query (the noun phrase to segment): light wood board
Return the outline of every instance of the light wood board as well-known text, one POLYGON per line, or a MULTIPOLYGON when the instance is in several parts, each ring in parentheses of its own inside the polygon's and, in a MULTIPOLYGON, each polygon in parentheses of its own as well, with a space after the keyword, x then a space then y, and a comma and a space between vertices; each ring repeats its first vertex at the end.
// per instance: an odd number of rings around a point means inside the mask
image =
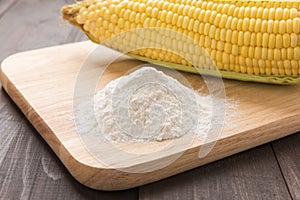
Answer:
MULTIPOLYGON (((69 171, 78 181, 91 188, 103 190, 119 190, 133 187, 156 181, 173 175, 211 162, 242 151, 285 136, 300 130, 300 106, 299 102, 300 92, 300 85, 288 86, 271 85, 224 80, 227 101, 232 105, 228 110, 229 114, 228 125, 224 129, 216 144, 206 157, 199 159, 199 149, 208 146, 201 141, 194 141, 188 146, 168 146, 172 141, 136 144, 130 143, 122 143, 113 147, 132 153, 130 159, 121 156, 106 145, 104 141, 99 141, 95 137, 95 142, 102 154, 107 154, 107 159, 120 168, 115 170, 115 166, 110 166, 95 157, 96 152, 91 152, 88 147, 83 144, 83 140, 77 131, 73 118, 73 97, 76 79, 83 62, 97 46, 89 42, 81 42, 72 44, 53 47, 16 54, 6 59, 1 66, 1 79, 3 87, 50 146, 69 171), (180 151, 182 155, 169 165, 155 171, 151 171, 165 161, 174 158, 180 151), (159 155, 150 153, 158 149, 162 149, 159 155), (141 171, 146 169, 150 172, 143 173, 134 173, 134 171, 141 171)), ((122 75, 143 62, 124 57, 123 59, 111 65, 105 72, 96 88, 101 88, 110 81, 122 75)), ((89 68, 87 72, 93 74, 98 67, 105 67, 107 62, 107 48, 103 47, 96 48, 100 53, 94 67, 89 68)), ((203 82, 200 76, 184 73, 184 75, 196 89, 203 88, 203 82)))

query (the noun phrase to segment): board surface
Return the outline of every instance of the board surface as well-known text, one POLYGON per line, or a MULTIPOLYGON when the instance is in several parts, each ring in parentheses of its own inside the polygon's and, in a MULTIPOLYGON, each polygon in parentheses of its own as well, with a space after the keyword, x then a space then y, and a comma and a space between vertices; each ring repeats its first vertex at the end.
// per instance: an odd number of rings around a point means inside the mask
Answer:
MULTIPOLYGON (((228 120, 229 126, 225 126, 213 149, 203 158, 199 158, 199 149, 212 147, 202 141, 194 141, 188 146, 168 146, 170 141, 145 144, 124 143, 114 147, 130 153, 131 157, 124 157, 116 151, 112 151, 112 147, 102 143, 95 138, 95 143, 98 147, 99 153, 106 155, 111 163, 116 163, 113 167, 95 157, 96 152, 91 152, 78 132, 73 119, 74 90, 77 78, 82 65, 90 53, 95 49, 96 45, 89 42, 82 42, 21 53, 9 57, 1 65, 1 80, 4 88, 64 164, 71 174, 80 182, 94 189, 107 190, 117 190, 129 188, 156 181, 239 152, 288 135, 300 130, 300 106, 299 102, 300 92, 300 85, 286 86, 270 85, 224 80, 227 101, 234 106, 227 110, 231 114, 228 120), (173 162, 160 168, 160 164, 175 158, 173 162), (159 154, 152 154, 157 149, 162 149, 159 154)), ((111 65, 104 73, 95 90, 99 89, 112 80, 122 75, 142 63, 123 56, 119 61, 111 65)), ((92 74, 100 67, 106 67, 108 61, 107 48, 99 46, 96 51, 100 52, 94 67, 89 68, 86 72, 92 74)), ((201 88, 203 83, 199 75, 183 74, 196 89, 201 88)))

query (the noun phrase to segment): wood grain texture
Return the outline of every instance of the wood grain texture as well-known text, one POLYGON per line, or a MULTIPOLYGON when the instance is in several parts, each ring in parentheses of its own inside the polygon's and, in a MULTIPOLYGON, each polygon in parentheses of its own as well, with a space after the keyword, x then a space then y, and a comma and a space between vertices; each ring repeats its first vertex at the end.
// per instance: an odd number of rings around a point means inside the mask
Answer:
MULTIPOLYGON (((300 93, 300 86, 292 86, 286 87, 224 80, 227 99, 238 99, 240 103, 236 103, 236 117, 229 120, 229 124, 234 124, 233 127, 225 127, 215 146, 206 157, 199 159, 198 154, 199 148, 207 148, 203 142, 195 141, 185 150, 185 145, 166 145, 168 141, 141 145, 124 143, 124 147, 135 153, 130 158, 122 155, 120 150, 116 152, 104 141, 96 140, 97 135, 89 134, 83 134, 80 138, 72 119, 73 113, 73 93, 76 79, 83 62, 92 50, 95 49, 95 45, 89 42, 83 42, 26 52, 7 58, 2 65, 1 79, 5 89, 62 161, 75 178, 84 184, 95 189, 108 190, 116 190, 129 188, 152 182, 196 167, 262 144, 296 132, 300 129, 300 124, 298 120, 300 113, 300 105, 296 103, 300 93), (157 165, 184 150, 183 156, 160 170, 153 170, 157 165), (151 172, 143 173, 133 173, 122 171, 115 168, 124 168, 132 170, 141 169, 150 169, 151 172), (104 153, 116 165, 112 166, 95 157, 104 153), (162 149, 157 155, 143 153, 153 149, 153 145, 162 149), (91 142, 85 147, 82 142, 86 136, 91 142), (94 151, 86 151, 91 146, 95 146, 94 151)), ((114 63, 111 68, 107 68, 102 78, 106 83, 123 74, 142 62, 131 59, 124 59, 123 61, 114 63)), ((97 50, 100 54, 88 66, 86 73, 90 76, 98 73, 97 71, 105 66, 109 49, 100 46, 97 50)), ((197 83, 201 82, 199 76, 186 73, 186 78, 197 83)), ((183 140, 180 137, 177 141, 183 140)))
POLYGON ((0 18, 1 36, 1 45, 0 62, 7 56, 17 52, 60 44, 69 42, 80 41, 86 38, 82 33, 72 28, 66 23, 61 20, 60 15, 60 8, 64 5, 75 2, 71 0, 56 0, 52 1, 42 0, 23 0, 15 1, 9 0, 11 1, 1 1, 1 7, 3 10, 4 15, 0 18), (8 6, 13 5, 13 8, 8 6))
MULTIPOLYGON (((0 189, 0 199, 107 199, 138 199, 138 190, 136 189, 120 192, 110 193, 97 191, 87 188, 78 182, 70 175, 61 162, 28 121, 22 113, 4 91, 0 88, 0 178, 1 182, 0 189)), ((86 38, 83 34, 62 22, 60 18, 60 7, 66 4, 73 2, 72 0, 63 1, 57 0, 50 1, 40 0, 21 0, 17 1, 9 0, 0 0, 0 25, 1 29, 0 44, 0 62, 9 55, 26 50, 82 40, 86 38)))
POLYGON ((111 193, 103 192, 92 190, 75 181, 48 146, 16 107, 11 101, 0 113, 0 140, 1 144, 0 155, 0 180, 2 180, 0 188, 0 199, 121 199, 137 199, 137 191, 133 190, 111 193))
POLYGON ((300 135, 299 133, 274 142, 273 141, 272 145, 278 161, 285 180, 290 192, 293 199, 300 199, 300 135))
POLYGON ((247 151, 213 163, 167 179, 156 183, 147 185, 140 188, 139 199, 142 200, 154 200, 158 199, 163 200, 169 200, 167 199, 177 200, 186 199, 184 200, 201 199, 222 199, 226 200, 241 199, 278 199, 287 200, 291 198, 286 188, 284 180, 280 173, 280 169, 276 164, 276 160, 269 145, 265 145, 260 147, 247 151))
POLYGON ((16 0, 7 0, 3 1, 4 0, 0 1, 0 19, 14 4, 18 1, 16 0))
MULTIPOLYGON (((23 197, 31 197, 31 199, 137 199, 137 189, 119 193, 105 193, 87 189, 72 178, 51 150, 25 118, 6 94, 0 89, 0 181, 5 183, 0 185, 0 199, 18 199, 23 192, 23 197), (22 176, 24 170, 27 175, 25 179, 16 176, 22 176), (43 164, 47 167, 42 168, 43 164)), ((59 10, 61 5, 72 3, 73 0, 62 1, 56 0, 49 1, 43 0, 0 0, 0 25, 1 29, 0 44, 0 61, 9 55, 22 51, 82 40, 84 36, 73 28, 61 22, 59 18, 59 10)), ((215 167, 217 162, 160 182, 141 187, 142 199, 152 199, 159 198, 170 199, 175 196, 170 193, 175 193, 184 199, 194 199, 187 187, 201 188, 196 185, 189 185, 190 181, 194 184, 193 179, 198 179, 197 174, 201 174, 207 186, 203 192, 215 196, 220 196, 227 191, 226 183, 236 186, 240 191, 241 199, 251 199, 248 194, 253 193, 255 194, 266 190, 245 184, 239 185, 235 182, 246 183, 248 178, 242 174, 255 175, 257 171, 263 174, 270 174, 269 171, 274 172, 274 176, 278 177, 280 173, 272 169, 277 168, 271 157, 267 149, 267 158, 258 156, 261 162, 272 160, 272 164, 252 172, 248 169, 256 169, 257 163, 247 162, 239 156, 247 157, 248 152, 242 153, 234 157, 234 163, 249 166, 238 169, 239 175, 235 173, 236 167, 230 167, 233 161, 222 163, 228 159, 221 160, 222 166, 215 167), (216 180, 223 181, 219 190, 215 189, 216 180), (223 165, 227 165, 226 172, 222 173, 223 165), (236 178, 228 178, 228 174, 234 174, 236 178), (157 195, 151 194, 148 189, 157 195), (159 190, 160 186, 164 190, 159 190), (183 183, 184 187, 179 186, 183 183), (212 171, 213 175, 208 172, 212 171)), ((280 146, 274 146, 275 152, 281 151, 290 159, 282 159, 278 158, 281 168, 285 175, 286 181, 293 197, 297 200, 299 189, 297 182, 299 178, 299 171, 300 165, 298 161, 299 145, 298 135, 293 135, 283 143, 279 140, 280 146), (293 167, 289 166, 291 161, 293 167)), ((269 179, 257 179, 250 182, 254 185, 259 185, 263 188, 269 188, 269 179)), ((251 152, 266 153, 255 147, 251 152)), ((281 182, 278 178, 276 184, 281 182)))
MULTIPOLYGON (((60 10, 61 6, 74 2, 71 0, 66 0, 62 1, 58 0, 51 1, 29 0, 5 0, 0 2, 0 25, 1 29, 0 46, 0 62, 2 62, 4 58, 12 54, 23 51, 33 49, 77 41, 81 41, 86 38, 81 32, 72 28, 60 19, 60 10)), ((4 105, 6 101, 0 101, 0 109, 4 105)), ((0 100, 4 100, 2 96, 0 94, 0 100)))

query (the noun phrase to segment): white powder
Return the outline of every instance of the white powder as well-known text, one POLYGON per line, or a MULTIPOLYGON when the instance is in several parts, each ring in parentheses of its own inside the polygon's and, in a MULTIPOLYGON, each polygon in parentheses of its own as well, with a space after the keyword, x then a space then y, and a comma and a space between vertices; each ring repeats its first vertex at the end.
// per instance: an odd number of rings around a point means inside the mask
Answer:
POLYGON ((95 116, 102 134, 110 141, 130 141, 134 142, 141 141, 158 141, 180 137, 188 133, 194 133, 204 140, 209 130, 212 122, 212 99, 208 96, 203 96, 191 89, 183 85, 175 79, 151 67, 144 67, 128 75, 124 76, 112 81, 108 84, 94 96, 94 104, 95 116))

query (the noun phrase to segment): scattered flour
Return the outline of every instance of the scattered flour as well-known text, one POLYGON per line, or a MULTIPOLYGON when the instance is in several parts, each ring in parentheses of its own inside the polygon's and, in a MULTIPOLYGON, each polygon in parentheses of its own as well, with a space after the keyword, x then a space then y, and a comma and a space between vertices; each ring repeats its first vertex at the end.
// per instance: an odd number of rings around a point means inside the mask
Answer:
POLYGON ((112 81, 101 90, 95 94, 93 99, 94 113, 84 113, 84 121, 78 122, 83 124, 91 122, 90 118, 95 117, 98 124, 91 127, 98 126, 101 135, 112 142, 129 142, 158 141, 177 138, 189 133, 194 134, 203 139, 205 139, 212 125, 219 122, 214 122, 213 117, 213 105, 211 97, 201 95, 192 89, 185 86, 175 79, 151 67, 144 67, 129 74, 112 81))

